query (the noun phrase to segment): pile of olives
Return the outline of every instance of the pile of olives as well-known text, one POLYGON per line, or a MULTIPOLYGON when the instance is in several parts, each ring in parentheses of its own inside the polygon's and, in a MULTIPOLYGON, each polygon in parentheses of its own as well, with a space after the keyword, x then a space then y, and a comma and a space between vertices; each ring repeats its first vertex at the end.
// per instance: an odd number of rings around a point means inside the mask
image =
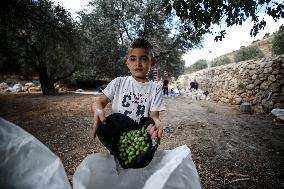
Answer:
POLYGON ((146 152, 148 151, 149 147, 150 146, 148 141, 149 137, 147 132, 145 128, 143 127, 140 129, 127 131, 122 133, 117 144, 118 150, 118 154, 122 164, 125 166, 131 165, 137 157, 141 156, 142 155, 146 152))

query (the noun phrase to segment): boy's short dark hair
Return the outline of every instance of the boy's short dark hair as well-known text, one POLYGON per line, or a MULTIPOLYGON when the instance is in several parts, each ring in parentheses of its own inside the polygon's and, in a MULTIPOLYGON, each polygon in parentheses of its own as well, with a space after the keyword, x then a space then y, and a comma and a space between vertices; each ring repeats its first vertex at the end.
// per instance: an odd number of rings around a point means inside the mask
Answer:
POLYGON ((147 40, 140 38, 138 38, 134 40, 130 45, 128 50, 131 49, 138 48, 142 48, 149 49, 149 53, 150 53, 152 57, 154 57, 153 48, 153 47, 147 40))
POLYGON ((146 40, 141 38, 138 38, 134 40, 129 47, 130 48, 148 48, 152 50, 153 50, 153 46, 146 40))

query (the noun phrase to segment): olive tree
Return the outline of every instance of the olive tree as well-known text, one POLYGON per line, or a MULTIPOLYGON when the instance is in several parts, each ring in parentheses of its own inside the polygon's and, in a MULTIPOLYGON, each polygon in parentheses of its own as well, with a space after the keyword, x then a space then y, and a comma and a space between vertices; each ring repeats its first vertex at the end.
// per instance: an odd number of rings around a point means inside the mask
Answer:
POLYGON ((1 57, 6 57, 5 61, 9 61, 12 64, 17 64, 22 75, 38 75, 43 94, 47 95, 57 93, 53 84, 61 79, 70 76, 74 71, 80 56, 77 52, 78 38, 76 27, 71 17, 69 12, 59 5, 54 5, 50 0, 40 0, 36 1, 24 0, 20 1, 12 0, 2 0, 0 6, 0 19, 0 32, 2 37, 0 38, 1 57))
POLYGON ((172 35, 173 19, 165 15, 163 11, 161 2, 154 0, 142 0, 134 1, 124 0, 120 1, 110 0, 92 0, 88 5, 87 9, 80 12, 81 25, 84 35, 88 42, 86 43, 85 52, 88 64, 90 65, 91 70, 98 70, 91 73, 97 75, 93 77, 106 77, 110 78, 127 73, 126 67, 123 63, 126 53, 128 45, 136 38, 140 37, 149 40, 154 47, 155 55, 158 61, 159 72, 162 73, 166 70, 170 75, 177 76, 183 72, 184 66, 184 61, 182 61, 181 57, 185 49, 194 45, 193 43, 185 43, 183 38, 178 34, 172 35))

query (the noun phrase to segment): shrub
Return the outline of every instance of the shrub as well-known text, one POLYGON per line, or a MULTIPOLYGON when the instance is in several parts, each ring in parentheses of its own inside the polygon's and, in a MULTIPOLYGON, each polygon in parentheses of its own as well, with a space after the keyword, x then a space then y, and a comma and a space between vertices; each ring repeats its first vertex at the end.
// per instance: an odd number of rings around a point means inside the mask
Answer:
POLYGON ((208 67, 208 63, 207 60, 201 60, 203 59, 196 61, 195 63, 190 66, 185 68, 185 74, 189 74, 200 70, 204 69, 208 67))
POLYGON ((228 64, 232 62, 232 60, 227 56, 222 56, 217 58, 216 58, 210 62, 210 67, 214 67, 228 64))
POLYGON ((263 58, 264 56, 263 52, 257 47, 255 46, 247 46, 249 47, 244 47, 236 51, 236 53, 234 57, 235 62, 238 62, 252 59, 259 58, 263 58))
POLYGON ((279 29, 276 34, 274 38, 273 37, 272 46, 272 50, 273 54, 278 54, 276 55, 284 54, 284 25, 283 25, 279 27, 279 29))

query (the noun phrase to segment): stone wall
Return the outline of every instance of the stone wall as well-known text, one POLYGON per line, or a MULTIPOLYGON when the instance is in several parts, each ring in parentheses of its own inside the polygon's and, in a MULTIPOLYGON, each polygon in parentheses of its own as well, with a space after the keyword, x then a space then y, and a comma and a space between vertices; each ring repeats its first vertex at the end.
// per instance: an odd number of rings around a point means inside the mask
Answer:
POLYGON ((182 87, 188 88, 190 80, 196 79, 199 84, 199 88, 205 91, 208 91, 211 99, 219 103, 228 103, 234 105, 239 105, 244 102, 250 102, 255 113, 262 113, 269 112, 274 108, 284 108, 284 54, 276 57, 265 58, 257 60, 252 60, 229 64, 222 66, 205 69, 188 75, 181 75, 178 79, 182 87))

